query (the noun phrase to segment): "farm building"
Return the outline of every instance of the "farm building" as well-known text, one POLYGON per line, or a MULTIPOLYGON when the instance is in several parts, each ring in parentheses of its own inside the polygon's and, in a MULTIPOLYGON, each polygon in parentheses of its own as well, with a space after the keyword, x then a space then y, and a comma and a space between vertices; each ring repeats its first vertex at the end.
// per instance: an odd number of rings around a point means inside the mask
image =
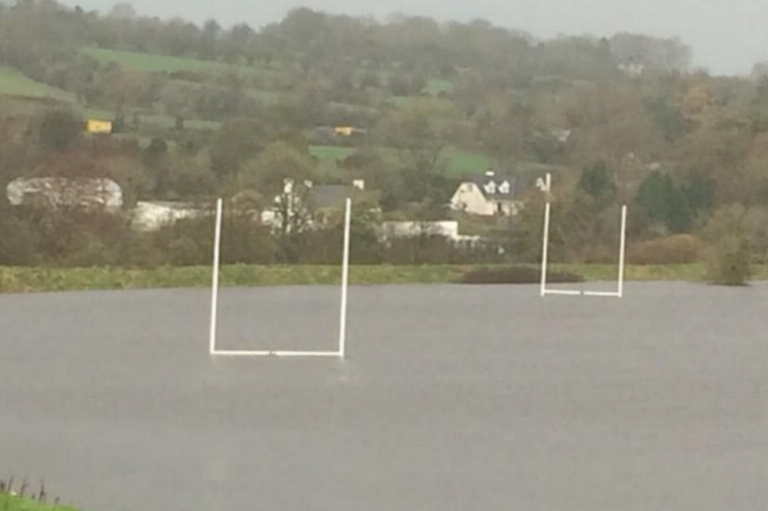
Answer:
POLYGON ((86 132, 94 134, 108 134, 112 133, 113 129, 113 123, 110 121, 96 120, 92 119, 87 121, 86 126, 86 132))

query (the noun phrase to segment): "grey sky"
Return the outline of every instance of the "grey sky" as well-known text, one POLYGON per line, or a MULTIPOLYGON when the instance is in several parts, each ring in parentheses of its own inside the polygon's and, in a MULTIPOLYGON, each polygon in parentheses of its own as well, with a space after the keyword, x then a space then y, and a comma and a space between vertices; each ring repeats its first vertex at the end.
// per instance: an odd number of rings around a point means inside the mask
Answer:
MULTIPOLYGON (((468 2, 437 0, 281 0, 246 2, 239 0, 131 0, 139 13, 167 17, 178 15, 198 22, 212 17, 226 25, 244 21, 255 27, 281 19, 289 9, 301 5, 334 13, 369 15, 382 19, 395 12, 425 15, 442 20, 454 19, 464 21, 481 16, 497 25, 522 29, 538 37, 550 37, 560 34, 578 34, 589 33, 600 36, 626 31, 658 36, 678 36, 694 48, 697 64, 717 73, 733 74, 748 73, 756 61, 768 60, 768 31, 764 28, 768 20, 768 0, 504 0, 475 0, 468 2)), ((69 5, 79 4, 85 8, 108 10, 118 0, 62 0, 69 5)))

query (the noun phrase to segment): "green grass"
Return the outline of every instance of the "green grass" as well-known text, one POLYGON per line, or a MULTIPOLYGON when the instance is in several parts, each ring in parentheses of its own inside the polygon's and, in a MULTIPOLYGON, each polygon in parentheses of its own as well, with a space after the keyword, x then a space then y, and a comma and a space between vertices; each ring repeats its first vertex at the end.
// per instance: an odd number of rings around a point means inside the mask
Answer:
POLYGON ((74 102, 74 96, 66 91, 35 81, 25 76, 20 72, 7 67, 0 67, 0 95, 6 95, 40 99, 45 98, 49 98, 69 102, 74 102))
POLYGON ((462 151, 455 149, 450 149, 445 152, 444 156, 446 163, 446 171, 452 175, 470 175, 484 172, 493 166, 492 159, 485 155, 481 154, 462 151))
POLYGON ((357 151, 354 147, 330 146, 310 146, 310 155, 316 158, 322 162, 333 162, 346 159, 357 151))
POLYGON ((453 94, 455 89, 454 84, 448 80, 440 79, 430 79, 422 90, 422 93, 431 95, 433 96, 437 96, 441 94, 453 94))
POLYGON ((282 95, 280 92, 272 91, 268 91, 257 89, 249 89, 245 92, 247 96, 263 104, 268 105, 272 105, 278 103, 282 97, 282 95))
POLYGON ((401 110, 418 111, 426 115, 435 117, 460 118, 460 113, 456 104, 452 101, 448 99, 431 96, 396 96, 391 98, 391 102, 401 110))
POLYGON ((232 65, 214 61, 207 61, 198 59, 128 51, 106 49, 93 47, 83 47, 80 52, 96 60, 106 63, 114 63, 127 70, 150 73, 159 72, 178 72, 182 71, 209 74, 223 74, 234 71, 247 75, 268 72, 279 72, 268 68, 251 66, 240 64, 232 65))
POLYGON ((95 108, 81 108, 80 112, 83 117, 87 119, 108 120, 113 120, 115 116, 114 112, 110 110, 95 108))
MULTIPOLYGON (((57 291, 113 290, 155 288, 190 288, 210 286, 211 267, 164 267, 155 269, 87 268, 64 269, 0 267, 0 293, 17 293, 57 291)), ((336 266, 263 266, 238 265, 223 267, 221 273, 222 286, 331 285, 340 283, 340 268, 336 266)), ((492 267, 487 265, 441 265, 407 266, 376 265, 372 266, 352 266, 350 270, 350 283, 354 285, 411 284, 457 283, 466 272, 492 267)), ((686 281, 701 282, 705 280, 703 267, 698 264, 683 265, 649 266, 627 266, 626 277, 627 281, 686 281)), ((587 281, 616 281, 616 265, 574 265, 551 265, 551 271, 572 273, 580 276, 587 281)), ((758 267, 754 280, 768 280, 768 266, 758 267)))
POLYGON ((59 506, 40 503, 34 500, 5 494, 0 494, 0 510, 5 511, 76 511, 75 508, 64 506, 59 506))

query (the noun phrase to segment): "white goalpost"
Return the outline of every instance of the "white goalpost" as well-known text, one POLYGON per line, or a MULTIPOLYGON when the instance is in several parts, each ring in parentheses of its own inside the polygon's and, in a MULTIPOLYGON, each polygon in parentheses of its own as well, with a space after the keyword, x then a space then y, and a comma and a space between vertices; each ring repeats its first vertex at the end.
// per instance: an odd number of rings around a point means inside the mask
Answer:
POLYGON ((218 350, 217 345, 217 331, 219 283, 223 205, 222 199, 217 199, 216 210, 216 220, 214 246, 211 307, 209 345, 209 352, 211 356, 241 357, 320 357, 345 359, 346 349, 346 337, 348 293, 351 211, 351 199, 347 198, 345 211, 341 293, 339 324, 338 351, 273 351, 218 350))
MULTIPOLYGON (((624 293, 624 284, 626 241, 627 213, 628 209, 626 205, 622 205, 621 215, 620 236, 618 266, 618 274, 617 291, 605 292, 592 291, 570 290, 551 289, 547 288, 548 257, 549 247, 549 238, 551 214, 551 204, 549 196, 548 196, 544 214, 543 243, 541 273, 541 285, 540 292, 542 297, 549 295, 580 296, 605 297, 611 297, 622 298, 624 293)), ((547 173, 545 188, 545 192, 549 195, 551 188, 551 175, 547 173)))

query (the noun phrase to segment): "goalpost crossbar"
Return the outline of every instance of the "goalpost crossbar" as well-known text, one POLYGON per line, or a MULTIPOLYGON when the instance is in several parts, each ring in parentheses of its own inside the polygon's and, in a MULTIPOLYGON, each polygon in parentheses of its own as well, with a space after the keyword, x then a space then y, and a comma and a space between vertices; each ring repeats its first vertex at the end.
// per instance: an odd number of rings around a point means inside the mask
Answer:
POLYGON ((305 357, 344 358, 341 352, 337 351, 332 352, 316 351, 244 351, 216 350, 213 354, 217 356, 232 357, 276 357, 280 358, 297 357, 305 357))

